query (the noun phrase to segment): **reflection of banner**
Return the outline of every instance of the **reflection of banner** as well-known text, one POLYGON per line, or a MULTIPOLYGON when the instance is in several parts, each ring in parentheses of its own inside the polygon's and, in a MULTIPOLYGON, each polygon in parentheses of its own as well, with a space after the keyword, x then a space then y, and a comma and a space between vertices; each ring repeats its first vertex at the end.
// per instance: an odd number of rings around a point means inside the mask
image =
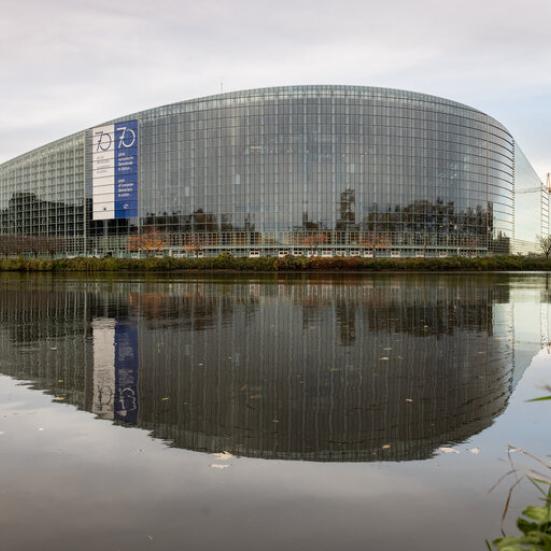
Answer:
POLYGON ((93 334, 93 389, 92 412, 102 419, 113 419, 113 414, 115 394, 114 351, 115 319, 109 318, 94 318, 91 323, 93 334))
POLYGON ((138 120, 131 120, 100 127, 93 129, 92 150, 93 178, 93 220, 101 220, 128 218, 138 216, 138 120))
POLYGON ((138 393, 139 362, 138 345, 138 333, 137 326, 127 323, 117 322, 115 326, 115 398, 114 415, 115 419, 130 424, 137 424, 139 400, 138 393))

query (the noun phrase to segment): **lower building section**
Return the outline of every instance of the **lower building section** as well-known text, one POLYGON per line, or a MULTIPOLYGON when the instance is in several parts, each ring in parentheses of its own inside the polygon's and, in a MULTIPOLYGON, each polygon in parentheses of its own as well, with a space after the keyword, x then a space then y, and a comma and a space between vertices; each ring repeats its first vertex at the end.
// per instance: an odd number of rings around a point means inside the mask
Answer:
POLYGON ((389 244, 385 246, 375 244, 367 240, 345 241, 328 238, 319 244, 315 244, 307 238, 303 240, 294 240, 285 236, 265 242, 259 239, 235 240, 228 239, 228 243, 221 243, 203 236, 153 236, 147 233, 137 238, 143 242, 143 246, 129 245, 127 239, 114 237, 94 239, 88 242, 87 254, 94 256, 121 256, 135 258, 151 256, 166 256, 180 258, 197 258, 229 254, 233 256, 253 258, 294 256, 311 257, 361 257, 365 258, 380 257, 396 258, 405 257, 445 257, 458 255, 463 256, 485 256, 490 253, 487 247, 471 247, 440 243, 400 245, 389 244))

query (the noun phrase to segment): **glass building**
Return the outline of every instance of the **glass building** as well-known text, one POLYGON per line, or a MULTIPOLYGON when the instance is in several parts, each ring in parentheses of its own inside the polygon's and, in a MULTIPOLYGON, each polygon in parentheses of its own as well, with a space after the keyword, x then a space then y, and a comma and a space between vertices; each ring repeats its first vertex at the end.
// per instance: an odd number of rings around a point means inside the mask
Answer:
POLYGON ((356 86, 292 86, 241 91, 190 100, 129 115, 77 133, 0 164, 0 254, 208 255, 223 252, 251 256, 292 254, 315 255, 416 256, 478 255, 537 251, 537 237, 549 232, 549 200, 547 191, 507 129, 495 119, 475 109, 446 99, 406 91, 356 86))

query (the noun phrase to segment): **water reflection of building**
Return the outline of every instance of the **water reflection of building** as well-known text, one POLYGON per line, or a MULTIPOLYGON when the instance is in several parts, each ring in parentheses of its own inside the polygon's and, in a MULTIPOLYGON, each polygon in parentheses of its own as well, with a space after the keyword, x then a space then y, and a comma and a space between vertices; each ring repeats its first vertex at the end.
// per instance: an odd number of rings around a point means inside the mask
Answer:
POLYGON ((140 426, 180 447, 203 451, 229 450, 237 454, 270 458, 349 461, 421 459, 430 456, 436 447, 451 441, 461 441, 487 427, 505 407, 513 386, 514 327, 510 304, 508 276, 469 277, 455 276, 410 276, 407 286, 403 277, 383 276, 342 282, 331 280, 300 282, 273 279, 237 282, 196 281, 175 283, 87 282, 28 279, 28 283, 1 285, 0 337, 2 349, 1 372, 16 377, 105 418, 140 426))

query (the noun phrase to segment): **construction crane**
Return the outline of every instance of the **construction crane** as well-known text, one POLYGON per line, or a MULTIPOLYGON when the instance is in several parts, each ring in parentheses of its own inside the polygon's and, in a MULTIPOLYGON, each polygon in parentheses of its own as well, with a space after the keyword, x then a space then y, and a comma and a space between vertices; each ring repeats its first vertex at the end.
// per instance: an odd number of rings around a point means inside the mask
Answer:
POLYGON ((550 194, 550 192, 549 188, 544 188, 543 185, 541 186, 524 189, 518 190, 517 189, 516 194, 535 193, 533 192, 544 191, 550 194))
POLYGON ((551 194, 551 173, 547 173, 547 177, 546 186, 541 186, 524 189, 522 189, 515 192, 518 194, 532 193, 540 191, 545 191, 549 194, 551 194))

